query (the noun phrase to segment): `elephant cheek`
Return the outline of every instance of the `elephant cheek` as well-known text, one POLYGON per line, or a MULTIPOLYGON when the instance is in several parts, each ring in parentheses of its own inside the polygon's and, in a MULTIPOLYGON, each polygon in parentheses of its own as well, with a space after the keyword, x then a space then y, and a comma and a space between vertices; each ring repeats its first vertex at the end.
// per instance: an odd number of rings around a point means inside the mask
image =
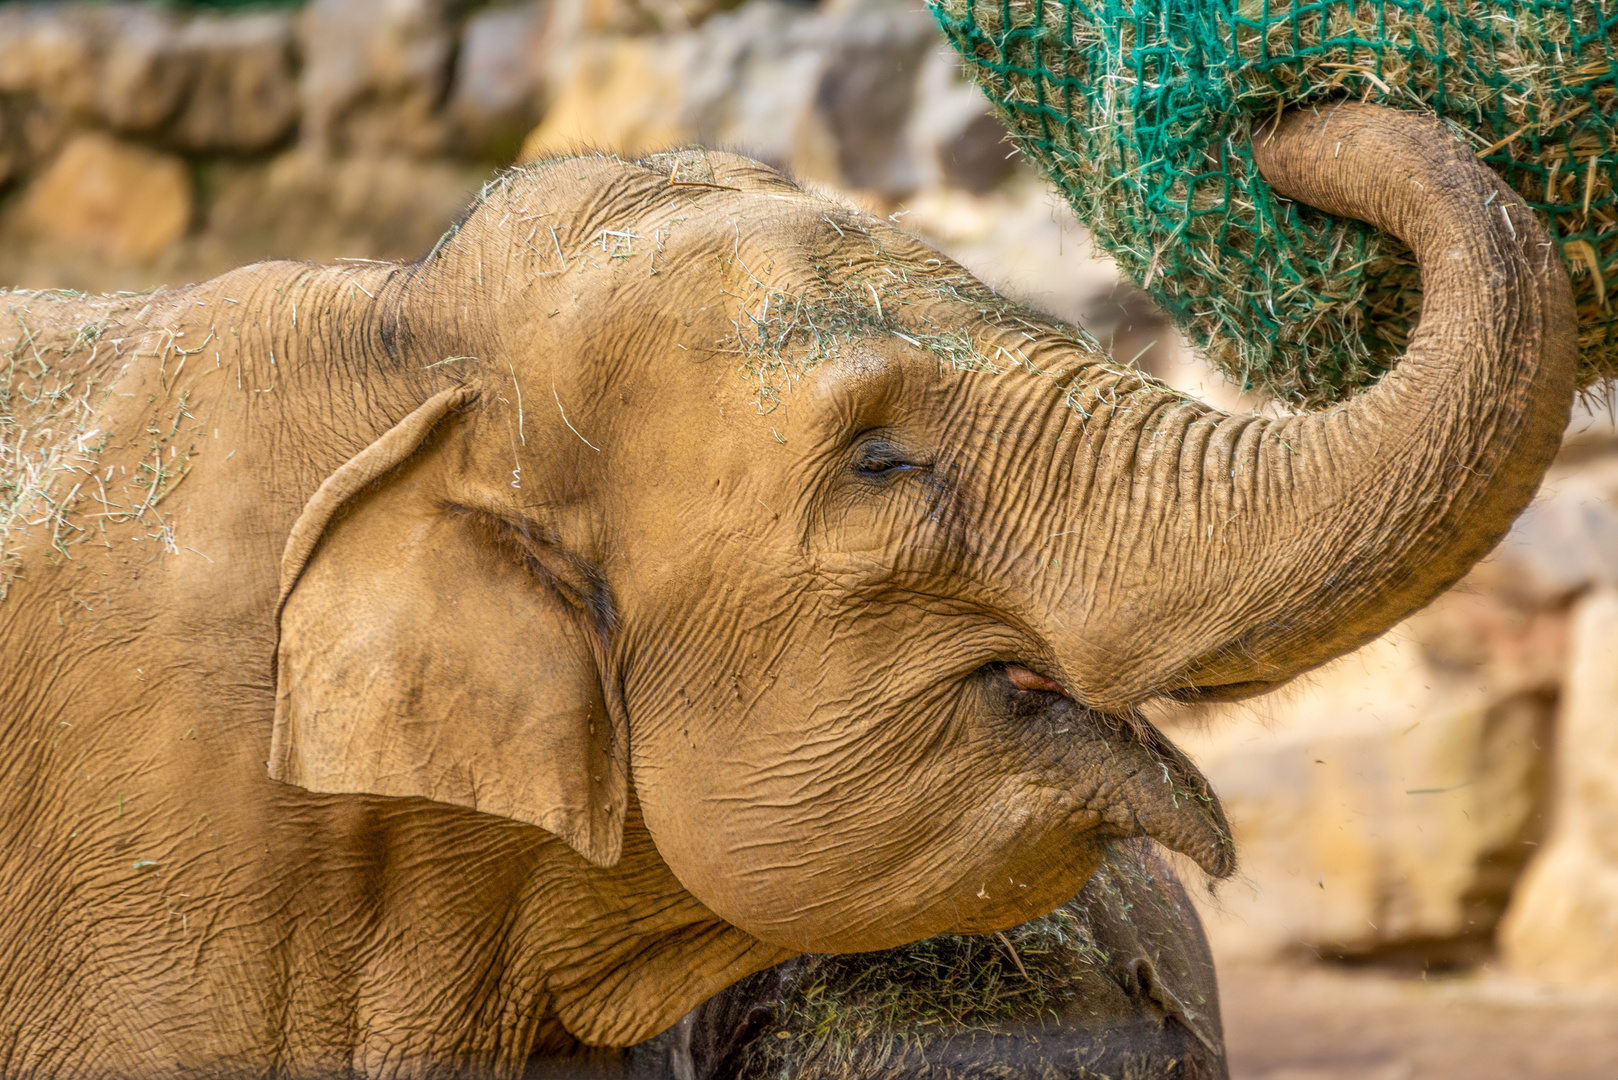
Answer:
POLYGON ((948 864, 960 868, 952 883, 927 907, 928 921, 942 924, 928 933, 945 932, 971 934, 1004 930, 1055 909, 1078 893, 1103 861, 1107 839, 1100 814, 1074 808, 1066 795, 1044 788, 1022 793, 984 809, 979 816, 984 823, 963 857, 948 864))
POLYGON ((844 953, 887 949, 939 933, 981 933, 1007 929, 1055 909, 1076 895, 1099 865, 1105 848, 1099 815, 1075 811, 1068 799, 1048 788, 1023 789, 991 800, 928 848, 910 853, 896 873, 846 874, 840 897, 820 893, 798 908, 740 913, 743 929, 767 942, 803 951, 844 953))

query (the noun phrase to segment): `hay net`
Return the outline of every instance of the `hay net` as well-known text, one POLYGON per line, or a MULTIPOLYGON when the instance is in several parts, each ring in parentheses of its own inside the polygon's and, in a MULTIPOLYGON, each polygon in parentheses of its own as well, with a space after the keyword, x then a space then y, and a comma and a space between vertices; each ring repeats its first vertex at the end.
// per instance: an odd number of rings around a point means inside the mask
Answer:
POLYGON ((1618 373, 1618 0, 1293 0, 929 0, 939 21, 1026 155, 1052 179, 1124 273, 1144 287, 1217 367, 1252 390, 1295 406, 1322 406, 1376 380, 1403 348, 1420 308, 1419 276, 1406 248, 1368 227, 1277 198, 1257 174, 1248 145, 1251 127, 1284 106, 1350 98, 1436 112, 1539 213, 1566 257, 1580 317, 1581 385, 1618 373))

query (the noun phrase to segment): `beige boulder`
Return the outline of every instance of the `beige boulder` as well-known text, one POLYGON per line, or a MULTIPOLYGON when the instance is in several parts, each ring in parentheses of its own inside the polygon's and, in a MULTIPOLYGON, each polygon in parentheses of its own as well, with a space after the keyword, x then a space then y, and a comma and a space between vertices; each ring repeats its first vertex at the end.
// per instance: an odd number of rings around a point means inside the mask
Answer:
POLYGON ((121 261, 148 262, 186 233, 193 216, 193 183, 181 159, 94 132, 75 136, 49 166, 24 190, 18 210, 25 229, 41 237, 95 256, 121 261))
POLYGON ((191 58, 191 81, 183 108, 174 120, 167 138, 175 144, 190 150, 260 151, 289 137, 298 118, 297 75, 294 59, 294 35, 291 17, 280 11, 228 17, 205 15, 190 20, 176 41, 177 51, 191 58))
POLYGON ((550 4, 527 4, 518 6, 493 8, 473 14, 462 28, 453 84, 446 107, 453 146, 462 153, 475 158, 509 161, 540 114, 545 90, 542 73, 548 62, 549 33, 555 12, 550 4))
POLYGON ((292 24, 287 14, 270 12, 234 17, 203 15, 182 23, 161 11, 137 9, 127 12, 108 45, 100 81, 101 114, 118 131, 148 136, 188 150, 256 151, 274 144, 289 135, 298 114, 292 24))
POLYGON ((525 142, 520 159, 533 160, 589 146, 632 156, 692 141, 738 151, 804 176, 889 199, 914 190, 941 169, 917 169, 917 159, 951 143, 951 168, 962 156, 952 148, 984 106, 976 92, 963 87, 917 136, 911 132, 919 76, 937 42, 937 30, 926 13, 886 3, 873 10, 821 12, 774 0, 755 0, 736 10, 713 15, 696 29, 660 37, 585 37, 571 51, 547 116, 525 142))
POLYGON ((967 79, 957 55, 934 49, 924 53, 916 83, 914 108, 908 122, 908 139, 920 189, 955 188, 981 196, 1006 182, 1018 169, 1018 159, 1009 143, 1005 127, 994 116, 981 90, 967 79))
POLYGON ((1205 913, 1210 936, 1224 955, 1266 956, 1293 948, 1362 956, 1401 950, 1430 958, 1476 959, 1495 941, 1519 970, 1570 980, 1594 979, 1618 965, 1618 720, 1618 565, 1613 555, 1618 535, 1618 442, 1588 439, 1551 469, 1536 499, 1493 553, 1460 584, 1378 641, 1294 686, 1251 703, 1203 710, 1205 724, 1175 734, 1207 771, 1229 810, 1241 860, 1240 879, 1222 888, 1205 913))
POLYGON ((668 34, 677 33, 700 25, 713 15, 745 5, 743 0, 548 0, 555 5, 573 9, 566 19, 583 32, 590 34, 668 34))
POLYGON ((322 261, 346 257, 410 260, 426 254, 487 178, 486 169, 397 153, 335 158, 303 147, 279 154, 266 165, 220 172, 214 179, 215 197, 207 213, 206 228, 194 246, 194 255, 222 268, 239 263, 244 249, 322 261))
POLYGON ((55 155, 73 133, 95 120, 105 23, 117 20, 121 7, 0 3, 0 183, 35 171, 55 155))
POLYGON ((1558 464, 1549 472, 1537 498, 1522 514, 1489 558, 1472 575, 1483 586, 1529 605, 1556 606, 1587 589, 1618 586, 1618 454, 1605 454, 1588 461, 1558 464))
MULTIPOLYGON (((711 15, 695 29, 663 36, 585 36, 569 49, 547 114, 525 141, 519 160, 534 160, 587 147, 633 156, 688 142, 740 151, 810 179, 835 184, 884 205, 920 189, 951 185, 987 194, 1015 171, 982 95, 959 76, 958 65, 938 52, 938 30, 926 12, 885 0, 844 10, 814 10, 776 0, 754 0, 738 9, 711 15)), ((565 26, 570 7, 558 5, 548 46, 569 38, 565 26)))
POLYGON ((692 140, 693 135, 682 118, 683 80, 696 41, 687 34, 671 39, 637 38, 601 38, 581 41, 572 70, 542 123, 525 138, 519 154, 519 161, 533 161, 586 149, 598 149, 632 157, 692 140))
POLYGON ((154 8, 115 9, 119 24, 106 43, 97 88, 99 112, 118 131, 143 135, 153 133, 170 120, 183 102, 193 77, 193 59, 175 50, 180 24, 171 14, 154 8))
POLYGON ((803 171, 797 151, 822 66, 833 19, 813 9, 774 0, 752 0, 737 10, 714 16, 697 32, 685 81, 686 95, 682 121, 698 142, 708 146, 736 150, 763 161, 803 171))
POLYGON ((793 163, 796 169, 811 178, 868 193, 885 200, 896 200, 916 190, 922 181, 907 137, 920 73, 928 54, 937 50, 937 26, 925 11, 891 3, 851 12, 832 23, 793 163))
POLYGON ((104 14, 80 5, 0 4, 0 93, 34 95, 66 113, 89 114, 96 104, 98 60, 98 29, 104 14))
POLYGON ((1618 589, 1605 588, 1586 595, 1576 604, 1572 629, 1572 656, 1557 731, 1556 768, 1558 781, 1549 840, 1527 870, 1501 926, 1500 947, 1509 966, 1522 974, 1557 981, 1618 985, 1618 589))
POLYGON ((402 151, 423 156, 441 152, 447 135, 438 107, 446 92, 455 46, 454 0, 312 0, 300 15, 299 36, 304 61, 298 90, 303 115, 302 140, 313 150, 336 154, 402 151))

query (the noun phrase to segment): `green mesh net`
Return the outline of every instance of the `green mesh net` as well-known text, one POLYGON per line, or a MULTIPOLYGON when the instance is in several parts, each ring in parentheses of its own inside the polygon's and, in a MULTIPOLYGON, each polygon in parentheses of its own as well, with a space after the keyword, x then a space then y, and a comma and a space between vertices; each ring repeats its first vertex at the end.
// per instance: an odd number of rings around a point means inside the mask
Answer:
POLYGON ((1324 405, 1376 379, 1403 348, 1420 307, 1419 277, 1407 248, 1367 227, 1279 199, 1259 177, 1248 148, 1251 127, 1286 105, 1346 98, 1435 111, 1538 212, 1560 245, 1571 274, 1580 317, 1582 384, 1618 374, 1618 0, 1319 0, 930 0, 941 25, 1027 155, 1053 179, 1098 240, 1225 374, 1266 395, 1297 405, 1324 405))

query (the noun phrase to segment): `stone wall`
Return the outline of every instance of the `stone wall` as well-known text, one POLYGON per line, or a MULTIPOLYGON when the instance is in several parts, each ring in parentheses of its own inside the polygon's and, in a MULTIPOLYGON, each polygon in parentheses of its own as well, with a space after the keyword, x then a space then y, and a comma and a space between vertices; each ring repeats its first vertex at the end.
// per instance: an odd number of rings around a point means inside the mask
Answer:
POLYGON ((925 9, 907 0, 749 0, 527 0, 499 5, 465 0, 312 0, 305 6, 230 15, 188 12, 139 3, 0 3, 0 283, 107 291, 197 280, 260 258, 412 258, 425 252, 493 170, 517 159, 595 148, 630 154, 687 141, 735 149, 844 190, 938 242, 993 282, 1086 326, 1147 366, 1171 362, 1175 342, 1154 310, 1131 290, 1118 291, 1111 266, 1090 261, 1070 214, 1010 153, 979 92, 966 84, 925 9))
POLYGON ((485 172, 448 156, 444 112, 463 24, 446 5, 426 3, 320 4, 300 10, 275 9, 237 15, 183 13, 145 4, 0 4, 0 279, 9 283, 101 289, 135 287, 199 277, 262 256, 414 255, 435 237, 485 172))
POLYGON ((629 154, 691 140, 738 150, 855 193, 874 208, 945 235, 995 277, 993 242, 1008 216, 1026 254, 1007 274, 1037 284, 1033 297, 1071 318, 1087 317, 1103 338, 1123 330, 1131 356, 1164 357, 1171 340, 1149 307, 1130 295, 1114 298, 1112 270, 1083 260, 1083 238, 1064 239, 1072 218, 1010 154, 978 91, 965 84, 926 11, 903 0, 829 0, 825 5, 756 0, 731 10, 726 0, 537 0, 495 6, 463 0, 313 0, 305 6, 233 15, 187 12, 134 3, 0 3, 0 283, 106 290, 194 280, 267 256, 407 258, 423 253, 494 168, 527 157, 596 147, 629 154))
POLYGON ((1498 548, 1457 586, 1379 640, 1276 693, 1238 705, 1164 711, 1158 719, 1205 769, 1226 804, 1242 861, 1237 878, 1200 897, 1210 937, 1222 958, 1263 958, 1286 954, 1397 962, 1430 969, 1470 965, 1499 955, 1518 973, 1565 982, 1617 981, 1618 853, 1606 827, 1618 821, 1618 605, 1618 435, 1604 409, 1581 415, 1540 493, 1498 548))
POLYGON ((1511 967, 1531 975, 1561 981, 1618 985, 1618 782, 1618 591, 1609 583, 1581 598, 1574 609, 1570 663, 1556 755, 1559 779, 1552 807, 1553 825, 1543 849, 1518 887, 1500 934, 1504 954, 1511 967))

